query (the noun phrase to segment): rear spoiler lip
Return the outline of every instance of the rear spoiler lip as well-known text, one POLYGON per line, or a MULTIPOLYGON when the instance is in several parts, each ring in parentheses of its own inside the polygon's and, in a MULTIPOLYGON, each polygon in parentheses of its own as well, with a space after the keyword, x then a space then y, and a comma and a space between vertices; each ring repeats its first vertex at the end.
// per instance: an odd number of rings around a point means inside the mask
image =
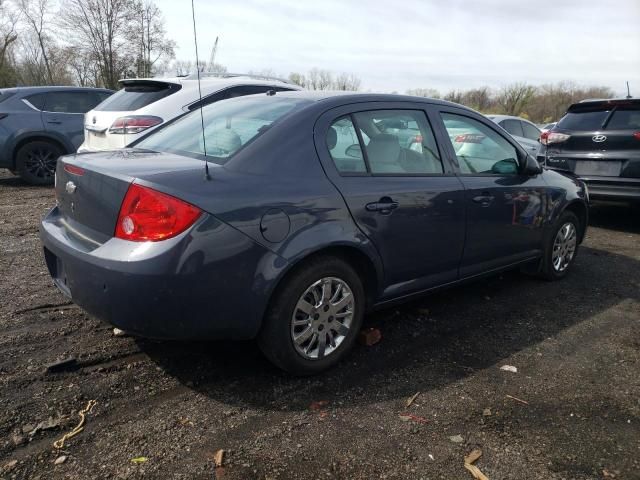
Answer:
POLYGON ((137 85, 144 86, 159 86, 161 85, 169 88, 174 87, 180 87, 183 85, 179 82, 168 81, 164 79, 148 79, 132 78, 130 79, 122 79, 118 80, 118 83, 121 87, 137 85))

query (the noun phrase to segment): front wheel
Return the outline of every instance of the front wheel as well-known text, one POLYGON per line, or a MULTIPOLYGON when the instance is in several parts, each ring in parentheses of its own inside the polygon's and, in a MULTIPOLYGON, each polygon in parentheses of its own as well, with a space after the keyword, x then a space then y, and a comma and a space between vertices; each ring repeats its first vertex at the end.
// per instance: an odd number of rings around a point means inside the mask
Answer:
POLYGON ((542 260, 541 276, 549 280, 554 280, 562 278, 567 274, 577 254, 578 248, 578 238, 580 230, 580 223, 576 215, 566 210, 559 218, 554 226, 552 234, 547 240, 544 250, 544 256, 542 260))
POLYGON ((356 272, 348 263, 337 257, 319 257, 304 264, 286 278, 275 294, 265 318, 263 327, 258 338, 259 345, 263 352, 274 364, 291 373, 298 375, 308 375, 318 373, 336 364, 351 348, 361 327, 365 305, 365 296, 362 282, 356 272))

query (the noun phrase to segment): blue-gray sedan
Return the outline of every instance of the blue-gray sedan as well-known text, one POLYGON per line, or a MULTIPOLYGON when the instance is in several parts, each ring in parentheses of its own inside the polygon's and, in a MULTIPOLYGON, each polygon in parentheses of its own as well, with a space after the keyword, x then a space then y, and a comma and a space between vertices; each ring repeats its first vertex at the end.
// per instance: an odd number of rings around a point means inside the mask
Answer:
POLYGON ((338 362, 353 345, 366 311, 464 281, 517 266, 548 279, 562 278, 570 267, 586 231, 588 194, 583 182, 553 171, 545 171, 509 135, 485 117, 465 107, 443 101, 393 95, 270 92, 262 95, 226 100, 184 116, 124 150, 61 157, 56 173, 57 204, 41 223, 41 234, 47 266, 58 288, 87 311, 132 334, 169 339, 256 338, 264 353, 277 365, 295 374, 314 374, 338 362))

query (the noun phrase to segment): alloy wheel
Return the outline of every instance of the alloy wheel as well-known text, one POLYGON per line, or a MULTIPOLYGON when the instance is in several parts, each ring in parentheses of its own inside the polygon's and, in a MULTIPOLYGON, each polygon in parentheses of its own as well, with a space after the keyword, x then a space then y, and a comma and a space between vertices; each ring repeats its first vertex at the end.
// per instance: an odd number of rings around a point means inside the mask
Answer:
POLYGON ((552 255, 552 262, 554 270, 558 272, 562 272, 567 269, 575 254, 577 243, 576 226, 572 223, 567 221, 558 231, 554 241, 552 255))
POLYGON ((352 290, 346 282, 336 277, 325 277, 315 282, 306 289, 297 302, 291 320, 291 337, 297 353, 308 360, 319 360, 331 354, 336 350, 349 334, 354 316, 355 301, 352 290))
POLYGON ((25 164, 26 170, 33 175, 39 178, 51 178, 55 173, 57 158, 52 150, 44 147, 35 147, 27 152, 25 164))

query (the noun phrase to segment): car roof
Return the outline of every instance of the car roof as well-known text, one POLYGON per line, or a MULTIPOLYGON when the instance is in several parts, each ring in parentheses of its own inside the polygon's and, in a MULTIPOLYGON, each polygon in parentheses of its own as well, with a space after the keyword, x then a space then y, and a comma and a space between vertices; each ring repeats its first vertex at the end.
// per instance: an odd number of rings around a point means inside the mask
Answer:
POLYGON ((345 91, 320 91, 301 90, 293 91, 277 92, 277 96, 282 97, 300 98, 307 99, 313 102, 320 102, 340 105, 352 103, 377 102, 411 102, 435 104, 445 106, 450 106, 471 111, 473 110, 462 105, 443 100, 426 97, 394 94, 353 92, 345 91))
POLYGON ((103 88, 85 87, 69 86, 26 86, 22 87, 15 87, 0 89, 1 93, 9 92, 16 93, 41 93, 53 91, 71 91, 69 90, 78 91, 95 91, 112 92, 114 91, 109 89, 103 88))
MULTIPOLYGON (((297 85, 286 82, 280 79, 258 78, 248 76, 235 75, 227 77, 221 77, 201 76, 200 81, 201 85, 214 86, 219 86, 221 89, 228 86, 247 85, 276 85, 294 89, 302 89, 297 85)), ((119 80, 120 85, 140 83, 169 83, 182 86, 184 88, 198 88, 198 79, 190 77, 165 77, 163 78, 128 78, 119 80)))
POLYGON ((524 121, 529 123, 533 123, 531 121, 521 117, 516 116, 504 115, 485 115, 490 119, 496 121, 502 121, 500 120, 510 119, 524 121))
POLYGON ((611 99, 587 99, 570 105, 566 112, 573 112, 581 110, 587 110, 592 108, 622 106, 640 106, 640 98, 613 98, 611 99))

